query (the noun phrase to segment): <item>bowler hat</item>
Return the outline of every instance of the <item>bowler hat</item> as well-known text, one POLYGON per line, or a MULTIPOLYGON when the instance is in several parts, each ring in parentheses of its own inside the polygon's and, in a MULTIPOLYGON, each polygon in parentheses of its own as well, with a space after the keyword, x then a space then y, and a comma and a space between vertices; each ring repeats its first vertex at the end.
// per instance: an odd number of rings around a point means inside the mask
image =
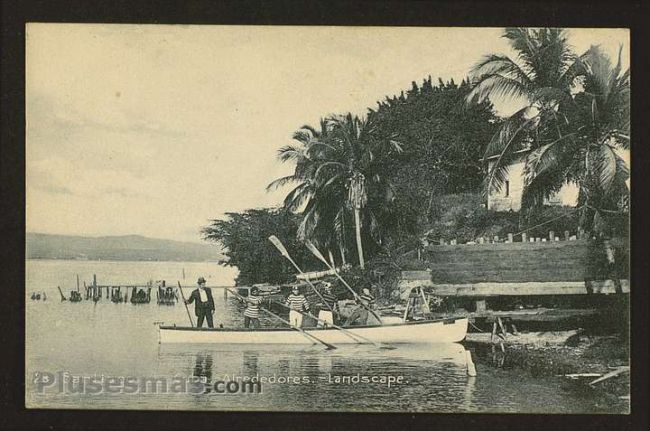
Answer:
POLYGON ((197 284, 202 284, 206 283, 206 281, 204 277, 199 277, 197 281, 197 284))

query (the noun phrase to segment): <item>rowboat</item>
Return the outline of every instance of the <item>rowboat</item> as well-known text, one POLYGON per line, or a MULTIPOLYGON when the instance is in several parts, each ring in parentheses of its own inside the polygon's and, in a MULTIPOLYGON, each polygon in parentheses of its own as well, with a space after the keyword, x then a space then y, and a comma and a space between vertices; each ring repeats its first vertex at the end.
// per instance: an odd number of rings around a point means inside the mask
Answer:
MULTIPOLYGON (((243 328, 202 328, 159 325, 159 340, 160 344, 173 343, 224 344, 282 344, 286 345, 305 344, 313 344, 312 340, 300 332, 290 328, 259 328, 254 330, 243 328)), ((355 326, 347 328, 347 332, 361 336, 378 343, 400 344, 407 343, 419 344, 424 343, 453 343, 462 341, 466 336, 468 324, 467 318, 447 318, 449 319, 415 321, 403 323, 387 324, 379 326, 355 326)), ((333 328, 303 328, 305 332, 327 343, 336 345, 341 344, 355 344, 359 342, 337 329, 333 328)))

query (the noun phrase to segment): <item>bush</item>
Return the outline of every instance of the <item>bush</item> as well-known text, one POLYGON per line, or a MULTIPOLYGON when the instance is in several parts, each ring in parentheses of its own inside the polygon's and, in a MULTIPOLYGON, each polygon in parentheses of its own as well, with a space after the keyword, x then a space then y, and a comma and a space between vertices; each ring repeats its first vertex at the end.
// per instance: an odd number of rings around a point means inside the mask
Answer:
POLYGON ((432 222, 425 235, 428 241, 435 244, 441 239, 448 241, 455 239, 460 243, 465 243, 477 240, 480 236, 491 237, 498 235, 502 237, 518 231, 518 214, 513 212, 493 212, 486 209, 484 200, 480 194, 464 193, 440 196, 436 199, 434 212, 431 218, 432 222))

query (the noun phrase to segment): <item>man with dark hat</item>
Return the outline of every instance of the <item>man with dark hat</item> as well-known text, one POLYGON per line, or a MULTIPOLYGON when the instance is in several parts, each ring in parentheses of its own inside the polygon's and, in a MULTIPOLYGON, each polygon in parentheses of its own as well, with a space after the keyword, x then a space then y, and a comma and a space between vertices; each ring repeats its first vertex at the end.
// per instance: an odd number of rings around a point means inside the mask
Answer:
POLYGON ((195 314, 197 317, 197 327, 202 327, 204 319, 206 319, 209 328, 213 328, 213 317, 212 315, 215 309, 211 289, 205 286, 206 282, 205 277, 199 277, 197 283, 199 287, 192 292, 188 300, 184 301, 188 304, 195 303, 195 314))

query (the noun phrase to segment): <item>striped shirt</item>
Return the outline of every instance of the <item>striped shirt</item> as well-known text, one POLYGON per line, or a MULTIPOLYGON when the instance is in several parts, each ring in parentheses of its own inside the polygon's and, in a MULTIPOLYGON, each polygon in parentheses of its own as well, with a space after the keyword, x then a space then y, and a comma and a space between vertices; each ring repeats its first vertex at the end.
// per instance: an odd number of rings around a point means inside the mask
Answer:
POLYGON ((292 293, 287 297, 285 302, 290 308, 291 310, 300 311, 304 310, 309 310, 309 304, 304 295, 300 294, 296 295, 292 293))
POLYGON ((370 308, 372 308, 374 304, 375 299, 373 295, 372 294, 368 294, 362 293, 359 298, 361 302, 361 303, 370 308))
POLYGON ((337 304, 337 297, 330 292, 326 291, 322 293, 322 296, 325 301, 324 307, 328 310, 330 309, 334 310, 337 304))
POLYGON ((247 307, 244 312, 244 316, 251 318, 259 318, 259 311, 260 305, 264 299, 258 296, 253 296, 251 295, 246 298, 247 307))

